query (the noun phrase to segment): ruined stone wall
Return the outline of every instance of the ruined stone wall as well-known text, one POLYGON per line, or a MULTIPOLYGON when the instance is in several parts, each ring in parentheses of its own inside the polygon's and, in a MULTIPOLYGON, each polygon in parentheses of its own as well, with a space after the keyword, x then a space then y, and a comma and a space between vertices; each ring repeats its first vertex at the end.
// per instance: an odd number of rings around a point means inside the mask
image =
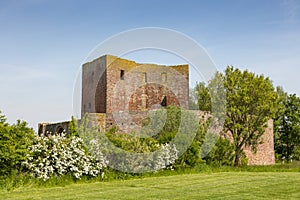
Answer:
POLYGON ((139 80, 133 79, 133 77, 130 83, 128 80, 129 75, 128 77, 130 71, 136 67, 136 62, 118 58, 114 56, 107 56, 107 83, 106 88, 107 92, 106 101, 106 108, 107 108, 106 112, 109 113, 127 110, 129 109, 125 107, 125 103, 128 102, 128 98, 129 92, 135 85, 139 80), (121 70, 123 70, 123 76, 124 80, 122 80, 121 75, 121 70))
POLYGON ((155 109, 161 106, 165 98, 166 107, 168 105, 176 105, 184 108, 188 108, 188 84, 189 80, 188 76, 188 65, 171 66, 167 66, 151 64, 139 64, 135 62, 111 56, 107 56, 107 95, 106 99, 107 105, 107 113, 109 113, 130 110, 130 111, 137 110, 144 110, 155 109))
POLYGON ((174 93, 168 88, 166 86, 153 83, 149 83, 136 89, 134 93, 130 96, 129 103, 129 110, 141 110, 152 109, 156 109, 162 106, 163 106, 163 102, 165 101, 165 105, 173 105, 180 106, 180 104, 174 93))
POLYGON ((133 131, 138 130, 142 127, 143 120, 147 118, 148 114, 148 111, 126 111, 124 112, 120 112, 110 113, 106 115, 106 129, 107 131, 113 127, 113 126, 117 126, 119 132, 125 133, 129 133, 133 131))
POLYGON ((268 125, 265 130, 265 132, 262 136, 261 139, 263 143, 258 145, 257 151, 256 153, 252 152, 250 147, 248 147, 244 148, 244 151, 248 160, 248 164, 251 165, 268 165, 275 164, 274 142, 273 127, 273 120, 269 120, 267 123, 268 125))
POLYGON ((86 113, 109 113, 130 110, 146 110, 158 108, 165 103, 164 105, 176 105, 184 108, 188 108, 188 101, 189 89, 188 85, 189 81, 188 65, 168 66, 149 64, 141 64, 128 60, 108 55, 106 55, 84 64, 82 70, 82 98, 81 117, 86 113))
MULTIPOLYGON (((66 122, 50 123, 39 123, 38 126, 38 134, 41 136, 47 136, 53 134, 59 133, 63 133, 68 134, 69 132, 69 127, 70 121, 64 121, 66 122)), ((100 132, 105 132, 106 130, 106 114, 104 113, 89 113, 84 116, 84 118, 87 117, 87 122, 88 122, 85 126, 86 130, 90 129, 91 130, 95 130, 95 129, 100 132)), ((78 124, 78 129, 82 125, 80 124, 84 122, 81 120, 77 120, 78 124)))
POLYGON ((66 133, 67 135, 69 128, 69 121, 64 121, 66 122, 50 123, 39 123, 38 126, 38 135, 41 136, 47 136, 56 133, 66 133))
POLYGON ((106 72, 105 74, 106 66, 106 56, 103 56, 99 58, 94 60, 94 61, 83 64, 82 69, 82 95, 81 112, 81 116, 84 116, 86 112, 91 113, 105 113, 106 111, 106 72))
MULTIPOLYGON (((267 126, 264 133, 259 140, 263 143, 262 144, 258 144, 257 147, 257 151, 253 152, 249 146, 243 148, 243 150, 248 160, 248 165, 270 165, 275 164, 275 158, 274 143, 273 124, 273 120, 271 119, 267 121, 267 126)), ((232 142, 233 142, 233 140, 232 136, 229 131, 228 133, 224 134, 224 136, 232 142)))

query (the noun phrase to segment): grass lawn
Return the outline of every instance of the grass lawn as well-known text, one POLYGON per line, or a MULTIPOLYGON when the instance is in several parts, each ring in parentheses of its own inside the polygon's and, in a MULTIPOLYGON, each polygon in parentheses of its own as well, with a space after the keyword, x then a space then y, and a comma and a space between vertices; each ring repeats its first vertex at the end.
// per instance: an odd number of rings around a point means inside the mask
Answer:
POLYGON ((73 184, 62 187, 39 188, 35 187, 24 187, 18 188, 12 191, 0 191, 0 199, 300 199, 300 172, 221 172, 219 173, 208 173, 188 174, 169 176, 151 177, 139 179, 133 179, 121 181, 117 181, 90 183, 73 184))

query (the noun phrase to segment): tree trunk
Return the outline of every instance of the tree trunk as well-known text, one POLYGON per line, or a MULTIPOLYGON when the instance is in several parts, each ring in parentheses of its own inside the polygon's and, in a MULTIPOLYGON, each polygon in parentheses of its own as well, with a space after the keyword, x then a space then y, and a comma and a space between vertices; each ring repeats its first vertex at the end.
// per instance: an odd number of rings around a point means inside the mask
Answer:
POLYGON ((237 148, 236 152, 234 164, 234 166, 241 166, 241 160, 242 154, 242 150, 238 149, 237 148))

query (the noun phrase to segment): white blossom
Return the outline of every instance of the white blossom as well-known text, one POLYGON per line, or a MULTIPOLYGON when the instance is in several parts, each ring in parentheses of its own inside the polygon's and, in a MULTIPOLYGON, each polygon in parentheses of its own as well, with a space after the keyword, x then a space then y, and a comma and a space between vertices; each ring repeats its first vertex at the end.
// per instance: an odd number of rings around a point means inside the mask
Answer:
POLYGON ((83 139, 74 137, 70 138, 66 138, 65 136, 54 135, 47 137, 36 137, 34 144, 30 148, 30 155, 27 155, 27 160, 23 164, 34 176, 45 181, 54 176, 61 176, 70 173, 76 178, 80 179, 82 175, 86 175, 95 176, 103 174, 103 168, 107 166, 107 161, 101 152, 99 151, 100 159, 98 159, 88 155, 85 151, 83 147, 83 139))

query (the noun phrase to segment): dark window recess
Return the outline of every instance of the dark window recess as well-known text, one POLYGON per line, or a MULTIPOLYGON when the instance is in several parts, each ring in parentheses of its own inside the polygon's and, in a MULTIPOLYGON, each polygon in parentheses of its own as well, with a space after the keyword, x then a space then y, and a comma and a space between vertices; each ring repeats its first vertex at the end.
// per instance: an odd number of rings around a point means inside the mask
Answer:
POLYGON ((91 103, 89 103, 89 109, 91 109, 91 103))
POLYGON ((60 134, 64 132, 64 129, 62 127, 58 127, 57 129, 57 133, 60 134))
POLYGON ((167 105, 167 97, 165 96, 162 101, 161 104, 161 106, 166 107, 167 105))
POLYGON ((122 70, 120 72, 120 79, 123 80, 124 80, 124 76, 125 72, 126 71, 122 70))

